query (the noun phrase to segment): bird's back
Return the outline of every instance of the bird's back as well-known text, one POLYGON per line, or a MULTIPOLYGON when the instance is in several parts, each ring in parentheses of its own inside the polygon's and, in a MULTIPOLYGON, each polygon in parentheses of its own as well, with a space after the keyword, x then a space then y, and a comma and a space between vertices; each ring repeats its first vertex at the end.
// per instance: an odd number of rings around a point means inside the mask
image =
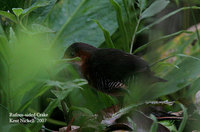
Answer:
POLYGON ((93 64, 92 67, 100 72, 104 73, 108 76, 114 76, 117 78, 123 78, 129 74, 133 74, 135 73, 142 72, 149 69, 149 67, 147 63, 143 60, 137 56, 125 53, 125 52, 119 50, 113 49, 99 49, 93 53, 90 60, 93 64))

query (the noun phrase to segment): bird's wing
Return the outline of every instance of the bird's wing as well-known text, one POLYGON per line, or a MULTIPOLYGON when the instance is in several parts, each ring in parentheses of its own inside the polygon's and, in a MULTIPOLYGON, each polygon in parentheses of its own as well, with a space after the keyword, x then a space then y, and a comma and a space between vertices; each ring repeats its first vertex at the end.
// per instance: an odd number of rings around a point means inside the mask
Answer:
POLYGON ((96 73, 90 74, 91 79, 90 77, 90 80, 92 80, 92 85, 98 90, 108 94, 116 96, 120 96, 124 93, 129 93, 127 89, 126 91, 125 85, 122 81, 112 80, 109 79, 100 73, 98 72, 94 72, 96 73))
POLYGON ((110 80, 116 81, 120 81, 129 76, 133 76, 131 75, 138 72, 142 72, 148 70, 149 70, 148 64, 143 60, 136 56, 128 54, 119 50, 113 49, 99 49, 92 55, 89 64, 90 62, 90 67, 91 71, 99 73, 101 73, 101 75, 110 80))

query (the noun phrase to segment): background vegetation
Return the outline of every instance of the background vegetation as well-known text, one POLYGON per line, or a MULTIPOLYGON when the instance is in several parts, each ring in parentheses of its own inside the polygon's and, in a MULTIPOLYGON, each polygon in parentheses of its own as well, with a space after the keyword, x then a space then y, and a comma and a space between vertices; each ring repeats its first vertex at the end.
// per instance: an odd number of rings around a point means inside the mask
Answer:
POLYGON ((199 130, 199 98, 196 94, 200 87, 200 43, 198 29, 200 2, 199 0, 114 0, 6 0, 0 0, 0 7, 0 99, 0 131, 27 132, 31 131, 36 132, 42 129, 46 131, 58 130, 63 127, 77 126, 76 130, 87 131, 103 131, 108 127, 112 128, 114 124, 112 120, 124 117, 128 122, 126 126, 130 128, 134 131, 143 124, 142 128, 151 128, 151 131, 156 131, 158 127, 157 121, 159 116, 149 115, 154 113, 152 112, 139 117, 142 121, 138 123, 134 122, 134 116, 128 115, 142 106, 158 109, 157 106, 162 107, 162 111, 169 112, 174 112, 183 111, 178 120, 171 120, 159 121, 171 131, 177 132, 199 130), (66 48, 74 42, 81 42, 88 43, 96 47, 107 48, 116 48, 142 57, 150 64, 151 68, 157 76, 167 79, 168 83, 158 83, 150 86, 140 85, 136 82, 132 85, 131 96, 125 97, 123 108, 111 118, 102 118, 110 114, 104 110, 118 103, 115 98, 93 90, 81 76, 78 71, 66 60, 61 59, 66 48), (46 113, 49 115, 46 123, 22 124, 9 124, 9 112, 16 113, 46 113), (153 100, 166 101, 166 103, 159 103, 155 106, 146 102, 153 100), (144 120, 149 120, 150 123, 143 123, 144 120))

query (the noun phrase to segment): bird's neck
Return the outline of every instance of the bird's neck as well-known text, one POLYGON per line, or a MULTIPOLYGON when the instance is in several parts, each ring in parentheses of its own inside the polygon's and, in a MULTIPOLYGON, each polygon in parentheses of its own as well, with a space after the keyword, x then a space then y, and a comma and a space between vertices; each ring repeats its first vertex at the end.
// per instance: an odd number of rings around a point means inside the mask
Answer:
POLYGON ((89 57, 90 57, 91 53, 87 51, 80 51, 79 54, 80 59, 81 57, 81 61, 85 62, 89 57))

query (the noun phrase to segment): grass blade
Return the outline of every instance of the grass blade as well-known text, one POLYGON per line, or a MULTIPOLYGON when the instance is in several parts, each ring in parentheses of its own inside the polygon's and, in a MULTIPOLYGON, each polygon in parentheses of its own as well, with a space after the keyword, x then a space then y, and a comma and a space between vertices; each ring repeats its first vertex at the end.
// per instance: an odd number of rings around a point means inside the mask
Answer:
POLYGON ((154 63, 150 64, 150 68, 151 67, 156 64, 162 61, 164 61, 172 57, 177 56, 183 57, 187 57, 200 61, 200 59, 196 57, 188 55, 182 54, 176 54, 169 56, 162 59, 157 60, 159 61, 153 62, 154 63))
POLYGON ((118 24, 119 28, 120 31, 123 37, 124 49, 126 51, 128 51, 129 47, 129 44, 127 32, 123 21, 122 12, 120 5, 115 1, 114 0, 110 0, 111 3, 114 7, 116 11, 118 24))
POLYGON ((95 23, 96 21, 96 23, 103 32, 106 43, 107 44, 109 48, 115 48, 115 47, 110 36, 109 32, 104 28, 103 28, 97 20, 93 20, 95 23))
POLYGON ((178 132, 182 132, 183 131, 187 121, 188 117, 187 110, 184 106, 183 104, 179 104, 183 111, 184 118, 183 119, 179 127, 178 132))
POLYGON ((132 53, 135 54, 138 52, 139 52, 152 45, 152 43, 166 39, 168 39, 168 38, 176 36, 183 33, 193 33, 193 32, 185 30, 182 30, 168 35, 163 36, 150 42, 139 47, 132 53))
POLYGON ((23 98, 21 107, 16 111, 18 112, 22 112, 31 104, 33 100, 40 96, 49 89, 51 88, 47 86, 46 87, 44 83, 40 83, 42 84, 37 85, 31 89, 31 90, 27 92, 23 98))
POLYGON ((151 24, 148 25, 137 32, 137 34, 138 34, 146 30, 147 30, 157 24, 172 16, 180 12, 181 11, 189 9, 198 9, 199 11, 200 7, 194 6, 191 7, 183 7, 172 12, 171 12, 168 14, 162 17, 151 24))
POLYGON ((17 19, 16 19, 15 15, 14 15, 11 13, 5 11, 1 11, 0 9, 0 15, 5 17, 11 20, 16 23, 17 23, 17 19))
POLYGON ((150 131, 151 132, 157 132, 158 126, 157 120, 155 116, 151 114, 150 116, 153 121, 150 131))

